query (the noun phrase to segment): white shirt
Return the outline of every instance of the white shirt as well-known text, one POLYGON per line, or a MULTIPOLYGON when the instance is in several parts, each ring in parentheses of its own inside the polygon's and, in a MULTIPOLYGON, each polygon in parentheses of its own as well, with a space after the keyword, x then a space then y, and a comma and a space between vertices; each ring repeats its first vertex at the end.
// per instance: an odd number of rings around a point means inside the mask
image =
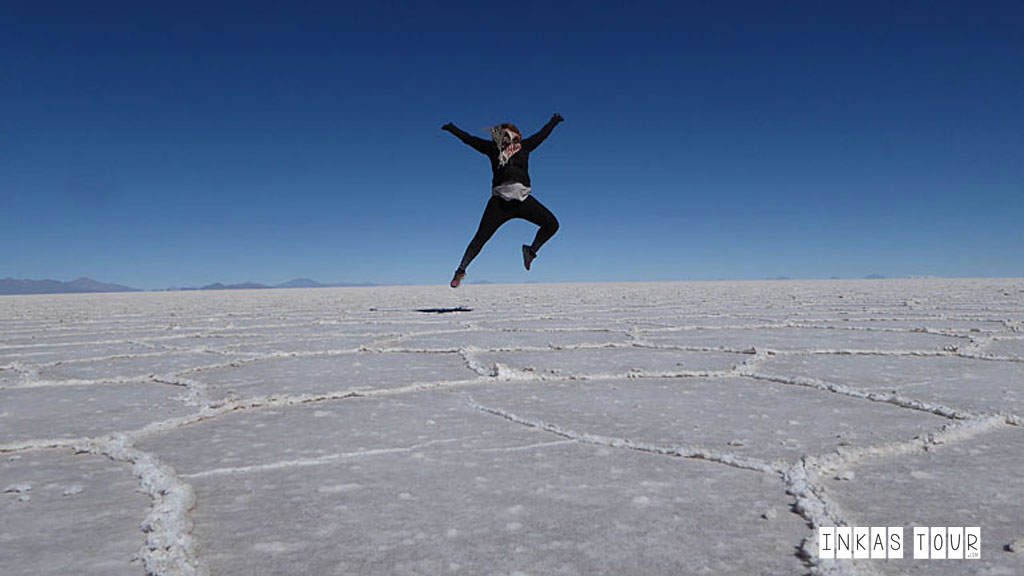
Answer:
POLYGON ((531 194, 531 188, 515 181, 501 184, 492 189, 492 194, 508 201, 513 200, 523 201, 531 194))

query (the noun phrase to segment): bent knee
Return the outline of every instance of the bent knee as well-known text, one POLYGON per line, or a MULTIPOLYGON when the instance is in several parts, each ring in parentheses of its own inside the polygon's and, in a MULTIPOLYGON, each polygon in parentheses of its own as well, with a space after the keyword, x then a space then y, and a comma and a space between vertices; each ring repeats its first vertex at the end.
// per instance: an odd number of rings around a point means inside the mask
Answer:
POLYGON ((559 221, 553 215, 546 227, 550 232, 551 234, 555 234, 558 230, 560 226, 559 221))

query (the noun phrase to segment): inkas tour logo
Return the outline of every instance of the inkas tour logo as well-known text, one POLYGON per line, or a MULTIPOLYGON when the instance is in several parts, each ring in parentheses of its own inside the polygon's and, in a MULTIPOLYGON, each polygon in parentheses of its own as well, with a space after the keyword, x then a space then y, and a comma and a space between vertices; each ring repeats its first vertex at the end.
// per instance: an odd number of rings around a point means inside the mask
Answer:
POLYGON ((820 527, 818 537, 819 558, 840 560, 849 559, 903 559, 906 546, 912 547, 912 559, 936 559, 965 560, 980 559, 980 527, 913 527, 913 539, 908 544, 904 538, 904 527, 820 527))

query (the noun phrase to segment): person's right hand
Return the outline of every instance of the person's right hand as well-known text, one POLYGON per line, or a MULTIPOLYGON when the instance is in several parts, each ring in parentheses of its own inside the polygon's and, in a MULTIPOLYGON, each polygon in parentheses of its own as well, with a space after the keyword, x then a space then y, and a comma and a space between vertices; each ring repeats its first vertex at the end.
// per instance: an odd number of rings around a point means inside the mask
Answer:
POLYGON ((442 126, 441 130, 452 132, 455 127, 454 123, 449 122, 442 126))

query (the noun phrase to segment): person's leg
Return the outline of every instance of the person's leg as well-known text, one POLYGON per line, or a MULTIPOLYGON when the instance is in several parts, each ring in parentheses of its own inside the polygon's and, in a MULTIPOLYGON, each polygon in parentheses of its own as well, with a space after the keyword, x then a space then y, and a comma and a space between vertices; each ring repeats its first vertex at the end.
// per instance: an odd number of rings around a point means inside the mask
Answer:
POLYGON ((517 212, 516 217, 524 219, 538 226, 539 226, 532 244, 528 247, 534 257, 536 257, 538 250, 559 230, 559 223, 556 217, 544 206, 532 196, 528 196, 521 204, 517 212))
POLYGON ((464 272, 479 253, 483 246, 493 235, 499 227, 513 216, 509 213, 508 201, 492 196, 486 207, 477 231, 475 235, 467 247, 458 270, 464 272))

